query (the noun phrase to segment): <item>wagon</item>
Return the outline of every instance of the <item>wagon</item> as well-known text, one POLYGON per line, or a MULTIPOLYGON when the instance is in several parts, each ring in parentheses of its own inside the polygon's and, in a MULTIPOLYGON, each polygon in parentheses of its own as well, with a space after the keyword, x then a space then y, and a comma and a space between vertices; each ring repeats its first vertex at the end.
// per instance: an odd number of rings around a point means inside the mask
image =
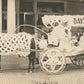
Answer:
MULTIPOLYGON (((37 52, 39 56, 38 56, 40 68, 45 72, 48 74, 57 74, 61 72, 65 69, 67 63, 66 62, 66 58, 70 58, 71 62, 77 66, 84 66, 83 59, 84 61, 84 56, 83 58, 84 52, 84 48, 80 48, 79 50, 78 46, 76 49, 76 46, 73 50, 69 51, 64 51, 61 49, 60 48, 58 45, 54 45, 50 44, 49 43, 48 41, 47 45, 43 42, 45 41, 42 42, 45 44, 39 44, 40 45, 44 46, 43 45, 45 46, 40 49, 36 48, 37 49, 31 49, 26 51, 31 51, 29 50, 34 51, 36 51, 37 52)), ((34 26, 25 24, 24 25, 20 25, 17 29, 23 26, 30 27, 31 27, 37 30, 41 33, 43 33, 41 34, 48 37, 48 35, 47 33, 40 29, 34 26)), ((40 39, 42 38, 38 39, 40 38, 36 38, 36 41, 42 40, 40 39)), ((45 39, 47 41, 49 40, 47 39, 49 38, 45 39)), ((36 43, 38 44, 38 42, 36 43)))
MULTIPOLYGON (((66 21, 67 21, 69 19, 64 20, 65 16, 60 16, 62 17, 58 16, 59 17, 53 16, 53 18, 52 20, 52 16, 44 16, 42 19, 45 26, 48 28, 52 29, 52 33, 47 33, 44 31, 32 25, 25 24, 21 25, 18 27, 17 27, 15 32, 17 33, 17 35, 16 33, 14 37, 15 38, 11 37, 13 38, 11 39, 17 39, 15 44, 16 45, 10 46, 12 45, 14 41, 11 41, 11 45, 6 48, 8 49, 7 50, 11 52, 15 50, 17 50, 13 53, 18 53, 18 55, 20 55, 27 56, 30 52, 34 51, 38 53, 39 64, 42 70, 47 73, 50 74, 57 74, 61 72, 65 69, 66 65, 66 58, 69 57, 73 64, 77 65, 78 66, 83 66, 84 62, 83 64, 84 56, 83 58, 84 52, 84 48, 79 46, 78 47, 70 46, 70 43, 69 43, 71 39, 70 40, 71 36, 70 28, 66 27, 67 23, 66 21), (30 49, 30 42, 27 40, 30 38, 31 41, 32 35, 28 34, 23 32, 25 28, 31 28, 29 27, 36 29, 38 33, 42 34, 41 36, 43 35, 48 38, 46 39, 41 39, 40 37, 36 38, 35 39, 37 44, 36 49, 30 49), (64 27, 64 29, 60 30, 59 28, 63 27, 59 25, 63 25, 64 27), (39 39, 40 40, 44 40, 43 41, 44 44, 40 43, 39 39), (68 35, 67 32, 65 34, 65 29, 69 30, 68 31, 68 35), (63 20, 65 24, 62 24, 63 20), (20 37, 18 38, 18 34, 19 34, 20 37), (18 40, 19 38, 20 42, 18 42, 18 40), (25 35, 24 37, 21 35, 25 35), (69 38, 69 40, 66 39, 69 38), (17 47, 14 46, 18 45, 17 46, 17 47), (58 19, 61 18, 63 19, 58 19), (61 32, 60 34, 58 33, 61 32), (28 44, 26 43, 29 42, 28 44), (47 19, 45 18, 47 17, 47 19), (27 37, 28 35, 29 37, 27 37), (47 41, 47 45, 46 43, 47 41), (10 47, 11 46, 11 49, 10 47)), ((0 44, 0 54, 2 53, 1 50, 4 51, 5 47, 3 43, 2 45, 3 47, 4 46, 4 50, 2 46, 0 44)), ((0 37, 0 41, 0 42, 4 42, 1 39, 3 37, 0 37)), ((7 40, 5 40, 5 42, 6 44, 6 41, 9 41, 7 40)), ((4 36, 6 35, 1 35, 4 36)))

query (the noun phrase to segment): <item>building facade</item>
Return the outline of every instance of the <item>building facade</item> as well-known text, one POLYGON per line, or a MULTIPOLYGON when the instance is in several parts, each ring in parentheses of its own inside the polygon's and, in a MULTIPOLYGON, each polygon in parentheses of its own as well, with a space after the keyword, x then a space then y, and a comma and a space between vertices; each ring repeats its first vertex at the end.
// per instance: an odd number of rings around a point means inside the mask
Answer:
POLYGON ((82 14, 83 16, 84 12, 84 0, 0 0, 0 32, 2 33, 6 32, 4 33, 14 33, 15 30, 18 25, 23 24, 29 24, 33 25, 38 26, 38 27, 42 25, 41 17, 44 15, 80 15, 82 14))

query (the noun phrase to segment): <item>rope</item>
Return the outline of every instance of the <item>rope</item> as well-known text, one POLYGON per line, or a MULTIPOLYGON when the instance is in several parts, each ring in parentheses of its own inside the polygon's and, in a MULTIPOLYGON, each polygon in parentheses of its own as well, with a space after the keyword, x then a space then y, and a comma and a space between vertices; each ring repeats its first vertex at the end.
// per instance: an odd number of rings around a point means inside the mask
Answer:
POLYGON ((43 49, 39 49, 41 50, 37 49, 25 49, 25 50, 21 48, 22 49, 18 48, 17 51, 29 52, 35 52, 33 51, 38 52, 46 51, 43 49))

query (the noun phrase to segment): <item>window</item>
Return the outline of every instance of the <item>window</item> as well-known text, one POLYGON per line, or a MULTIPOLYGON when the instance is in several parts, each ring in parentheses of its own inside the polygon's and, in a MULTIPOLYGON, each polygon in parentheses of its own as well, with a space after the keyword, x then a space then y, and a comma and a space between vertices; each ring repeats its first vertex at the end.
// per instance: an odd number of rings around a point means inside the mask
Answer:
POLYGON ((19 14, 20 18, 20 24, 33 24, 34 13, 33 10, 33 4, 32 0, 21 0, 20 3, 20 14, 19 12, 20 16, 19 14))
POLYGON ((38 15, 38 19, 37 23, 38 27, 42 25, 43 26, 42 20, 42 16, 47 15, 63 15, 64 13, 64 2, 38 2, 37 5, 38 15))
MULTIPOLYGON (((16 1, 16 23, 17 27, 19 25, 25 24, 34 25, 34 15, 33 4, 33 0, 18 0, 20 1, 16 1)), ((20 27, 20 31, 19 29, 20 33, 22 31, 29 33, 34 34, 34 28, 29 27, 25 26, 20 27)))
POLYGON ((7 32, 7 0, 2 0, 2 32, 5 33, 7 32))
POLYGON ((64 13, 64 3, 59 3, 53 2, 55 3, 42 2, 38 2, 38 11, 41 12, 53 12, 60 13, 64 13))
POLYGON ((33 12, 33 2, 24 0, 21 0, 20 3, 20 11, 23 12, 33 12))

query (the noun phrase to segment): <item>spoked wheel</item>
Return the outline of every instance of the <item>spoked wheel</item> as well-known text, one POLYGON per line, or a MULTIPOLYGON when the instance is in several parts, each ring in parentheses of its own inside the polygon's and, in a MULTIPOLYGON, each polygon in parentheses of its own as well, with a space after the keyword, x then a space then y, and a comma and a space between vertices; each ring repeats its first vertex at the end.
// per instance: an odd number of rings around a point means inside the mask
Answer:
POLYGON ((48 73, 49 74, 56 74, 64 70, 64 69, 66 65, 65 61, 65 57, 63 53, 59 50, 55 48, 56 49, 51 49, 53 48, 49 49, 46 51, 42 53, 41 53, 39 61, 40 66, 43 71, 48 73))

